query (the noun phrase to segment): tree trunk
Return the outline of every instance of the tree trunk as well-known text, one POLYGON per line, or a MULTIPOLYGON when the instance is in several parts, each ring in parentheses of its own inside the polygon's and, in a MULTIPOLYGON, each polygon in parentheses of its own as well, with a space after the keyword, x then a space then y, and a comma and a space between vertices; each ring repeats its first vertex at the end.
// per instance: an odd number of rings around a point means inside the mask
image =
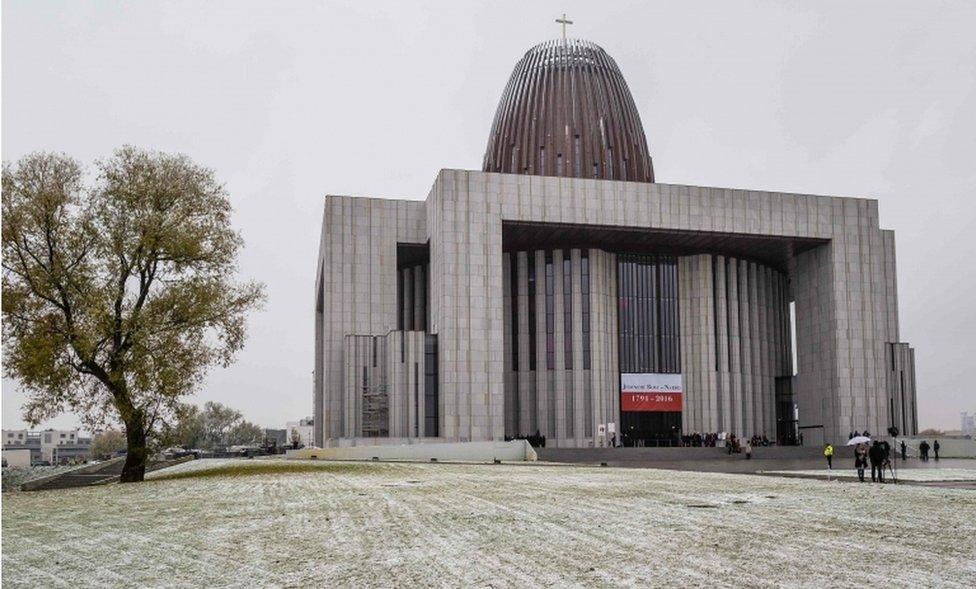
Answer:
POLYGON ((141 414, 136 417, 125 422, 127 443, 127 454, 121 475, 121 483, 136 482, 143 482, 148 458, 147 437, 143 420, 141 414))

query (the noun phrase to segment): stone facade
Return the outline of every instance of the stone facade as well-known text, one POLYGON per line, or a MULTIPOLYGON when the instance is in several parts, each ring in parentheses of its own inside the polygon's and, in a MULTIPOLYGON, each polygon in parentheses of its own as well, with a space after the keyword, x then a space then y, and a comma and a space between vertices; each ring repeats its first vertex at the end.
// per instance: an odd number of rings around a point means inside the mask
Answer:
MULTIPOLYGON (((512 434, 548 433, 558 445, 597 446, 596 425, 620 421, 614 254, 631 239, 653 234, 663 248, 680 243, 681 348, 686 387, 682 428, 750 435, 775 426, 777 394, 785 387, 798 406, 800 429, 808 443, 839 439, 853 429, 883 433, 891 423, 891 344, 898 343, 897 310, 893 233, 879 229, 876 200, 647 183, 441 170, 425 202, 327 196, 316 282, 316 354, 314 400, 317 445, 363 438, 357 392, 344 373, 352 370, 346 336, 386 337, 399 329, 398 310, 410 306, 415 329, 422 314, 428 334, 437 334, 437 377, 438 440, 499 440, 512 434), (512 345, 518 345, 519 363, 529 359, 529 338, 513 338, 512 296, 518 298, 518 333, 528 333, 529 284, 511 284, 511 265, 521 268, 567 251, 576 278, 584 249, 591 263, 589 342, 593 365, 587 370, 557 363, 552 370, 514 370, 512 345), (582 235, 585 242, 512 250, 502 235, 521 235, 541 227, 554 236, 582 235), (427 248, 423 283, 397 263, 403 245, 427 248), (790 301, 795 305, 796 377, 792 376, 788 314, 790 301)), ((582 335, 578 303, 568 318, 573 343, 582 335)), ((416 428, 396 426, 392 417, 390 436, 417 436, 416 428)), ((572 279, 572 301, 581 302, 580 280, 572 279)), ((557 339, 565 340, 567 323, 557 319, 557 339)), ((914 408, 914 377, 905 392, 914 408)), ((536 363, 547 344, 536 338, 536 363)), ((406 393, 391 391, 392 409, 406 393)), ((562 320, 561 297, 556 296, 555 316, 562 320)), ((546 294, 535 288, 536 306, 546 294)), ((536 329, 546 320, 535 313, 536 329)))
POLYGON ((772 439, 777 432, 777 380, 792 378, 791 348, 789 334, 788 276, 762 264, 719 255, 702 254, 682 257, 679 264, 682 358, 685 397, 682 415, 684 432, 741 432, 747 435, 765 435, 772 439))

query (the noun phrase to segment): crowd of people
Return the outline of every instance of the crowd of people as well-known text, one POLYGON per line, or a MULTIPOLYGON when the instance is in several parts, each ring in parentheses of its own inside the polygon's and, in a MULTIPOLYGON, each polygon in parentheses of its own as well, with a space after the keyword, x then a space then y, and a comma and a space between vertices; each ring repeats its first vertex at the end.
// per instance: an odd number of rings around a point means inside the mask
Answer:
POLYGON ((715 433, 705 433, 693 432, 692 434, 682 435, 681 438, 681 446, 686 447, 715 447, 719 439, 719 434, 715 433))
POLYGON ((505 436, 504 440, 507 441, 526 439, 533 448, 546 447, 546 437, 540 434, 539 430, 536 430, 535 434, 524 436, 526 435, 505 436))
MULTIPOLYGON (((738 438, 732 433, 727 432, 715 433, 705 433, 694 432, 694 433, 681 436, 681 446, 688 447, 713 447, 720 446, 723 441, 726 448, 734 448, 734 452, 738 453, 744 445, 742 440, 738 438)), ((775 445, 774 441, 769 440, 767 436, 757 434, 748 439, 747 443, 753 447, 766 447, 775 445)))
POLYGON ((887 441, 880 442, 876 440, 869 445, 865 443, 857 443, 854 448, 854 464, 860 482, 865 482, 865 473, 867 466, 871 465, 871 478, 872 482, 884 483, 886 470, 893 473, 891 462, 891 448, 887 441))

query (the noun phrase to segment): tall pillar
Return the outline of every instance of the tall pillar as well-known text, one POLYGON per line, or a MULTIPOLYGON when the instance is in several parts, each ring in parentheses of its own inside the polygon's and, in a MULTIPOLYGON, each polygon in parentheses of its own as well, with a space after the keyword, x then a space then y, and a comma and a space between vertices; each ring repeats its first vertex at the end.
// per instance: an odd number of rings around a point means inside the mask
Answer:
POLYGON ((569 336, 565 333, 564 311, 563 278, 563 250, 554 250, 553 255, 554 281, 554 365, 556 424, 555 436, 558 444, 563 446, 567 436, 567 394, 568 390, 565 359, 565 345, 564 338, 569 336))
POLYGON ((730 387, 729 347, 729 316, 727 289, 727 259, 723 256, 713 257, 715 293, 715 308, 717 364, 717 378, 718 412, 717 427, 714 431, 732 431, 732 401, 730 387))
POLYGON ((681 367, 684 390, 682 420, 684 433, 718 431, 718 397, 717 392, 715 324, 715 290, 711 255, 681 256, 678 261, 681 357, 681 367))
POLYGON ((528 296, 528 256, 526 252, 521 251, 516 254, 517 264, 517 278, 519 337, 517 344, 519 348, 519 357, 517 399, 517 434, 522 435, 528 435, 529 421, 530 389, 532 385, 529 361, 529 351, 530 341, 529 337, 528 296))
POLYGON ((571 325, 573 369, 571 375, 573 383, 572 389, 574 413, 571 417, 574 427, 576 447, 585 447, 587 443, 585 418, 587 414, 586 406, 588 402, 584 380, 582 341, 581 276, 581 249, 572 249, 570 255, 572 272, 571 281, 572 302, 571 325))
POLYGON ((413 279, 414 277, 413 292, 414 303, 413 312, 413 330, 424 330, 426 323, 426 274, 424 265, 418 265, 413 270, 413 279))
POLYGON ((503 270, 502 274, 503 306, 503 338, 504 344, 503 351, 504 381, 504 436, 509 437, 516 435, 517 425, 517 415, 516 411, 517 403, 517 375, 513 359, 513 348, 518 345, 513 328, 511 269, 514 262, 512 254, 504 253, 502 257, 503 270))
POLYGON ((742 356, 742 340, 740 324, 739 277, 739 261, 730 257, 727 264, 728 309, 728 325, 729 371, 731 408, 729 432, 739 436, 745 431, 742 356))
POLYGON ((532 416, 529 434, 534 434, 537 430, 541 433, 546 430, 546 425, 548 417, 548 380, 549 372, 546 365, 546 251, 537 249, 533 254, 535 258, 536 278, 535 298, 533 302, 535 306, 536 332, 536 366, 534 386, 532 392, 532 416))

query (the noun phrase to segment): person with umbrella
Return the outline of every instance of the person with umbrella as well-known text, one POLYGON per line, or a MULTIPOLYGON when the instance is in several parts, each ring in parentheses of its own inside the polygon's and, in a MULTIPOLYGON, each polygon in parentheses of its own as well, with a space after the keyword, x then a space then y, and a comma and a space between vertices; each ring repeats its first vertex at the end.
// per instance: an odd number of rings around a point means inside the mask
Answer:
POLYGON ((854 446, 855 465, 860 481, 864 483, 864 474, 867 463, 867 459, 868 453, 866 445, 872 441, 870 439, 862 435, 858 435, 848 440, 847 445, 854 446))

